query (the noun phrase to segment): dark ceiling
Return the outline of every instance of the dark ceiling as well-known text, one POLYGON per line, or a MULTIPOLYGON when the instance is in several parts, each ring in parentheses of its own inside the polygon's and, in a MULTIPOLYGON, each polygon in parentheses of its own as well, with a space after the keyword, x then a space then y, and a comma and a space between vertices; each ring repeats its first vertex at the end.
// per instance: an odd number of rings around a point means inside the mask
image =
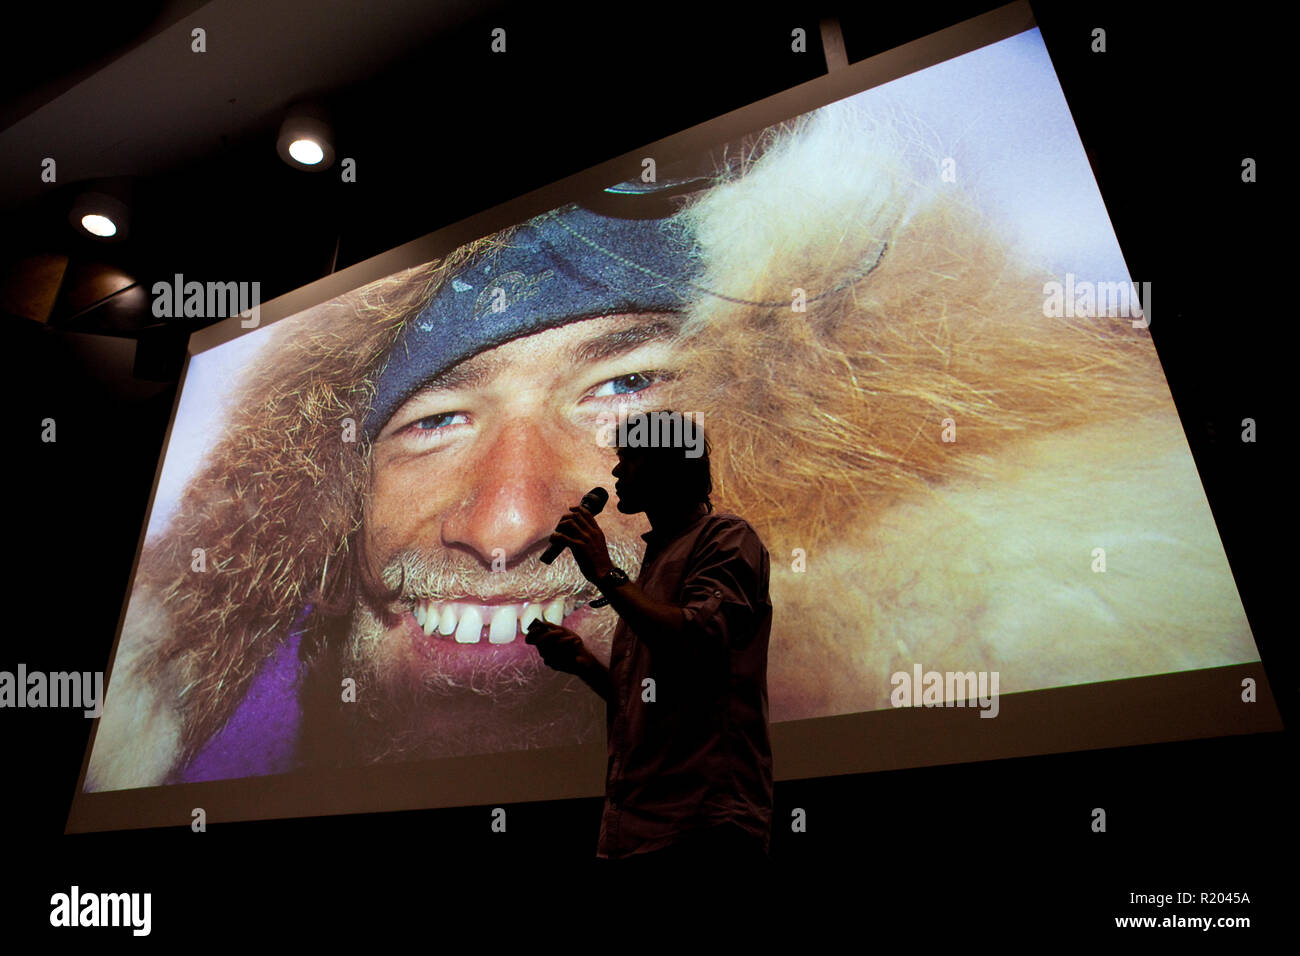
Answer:
POLYGON ((36 67, 17 71, 1 113, 10 123, 0 133, 0 149, 9 160, 0 181, 0 215, 4 216, 5 311, 64 331, 135 337, 158 323, 138 289, 180 273, 197 280, 259 280, 263 301, 583 168, 825 72, 814 17, 795 18, 814 38, 810 56, 773 56, 790 35, 790 14, 713 25, 693 14, 690 28, 668 16, 633 25, 607 15, 558 14, 488 2, 314 2, 213 0, 210 4, 159 4, 126 20, 102 13, 77 25, 67 45, 51 14, 33 14, 28 30, 36 67), (344 185, 337 172, 305 173, 288 167, 274 151, 279 125, 289 104, 309 95, 332 112, 338 156, 356 159, 357 181, 344 185), (131 235, 113 244, 83 238, 69 226, 68 210, 78 194, 104 176, 130 191, 131 235), (662 73, 682 61, 706 64, 706 85, 688 97, 662 73), (507 55, 490 52, 490 30, 507 27, 507 55), (43 183, 39 172, 45 156, 57 161, 57 183, 43 183), (190 30, 205 29, 207 52, 191 52, 190 30), (58 288, 53 301, 39 293, 55 276, 58 288), (642 59, 657 41, 665 56, 642 59))

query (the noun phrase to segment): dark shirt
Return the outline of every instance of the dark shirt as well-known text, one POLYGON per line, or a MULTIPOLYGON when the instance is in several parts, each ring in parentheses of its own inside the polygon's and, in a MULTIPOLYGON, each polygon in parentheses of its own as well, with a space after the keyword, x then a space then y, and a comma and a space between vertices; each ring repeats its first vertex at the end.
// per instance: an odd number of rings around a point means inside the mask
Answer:
POLYGON ((774 782, 768 720, 767 661, 772 612, 769 593, 770 555, 749 523, 732 514, 710 514, 703 504, 681 526, 643 534, 648 547, 636 582, 652 600, 684 608, 686 632, 675 649, 663 646, 653 652, 621 619, 613 637, 609 672, 611 693, 607 708, 608 763, 606 794, 597 857, 616 858, 666 848, 693 830, 733 822, 770 849, 774 782), (655 700, 644 700, 646 677, 654 680, 655 700))

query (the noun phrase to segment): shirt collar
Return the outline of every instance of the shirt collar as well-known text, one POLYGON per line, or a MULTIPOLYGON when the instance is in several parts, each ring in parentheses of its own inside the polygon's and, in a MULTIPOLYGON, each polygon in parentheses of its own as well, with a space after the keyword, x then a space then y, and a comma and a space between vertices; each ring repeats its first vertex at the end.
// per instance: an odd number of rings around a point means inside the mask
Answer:
POLYGON ((699 521, 709 514, 708 505, 701 501, 694 510, 686 514, 680 522, 668 527, 654 528, 640 537, 650 545, 660 545, 664 544, 695 525, 699 521))

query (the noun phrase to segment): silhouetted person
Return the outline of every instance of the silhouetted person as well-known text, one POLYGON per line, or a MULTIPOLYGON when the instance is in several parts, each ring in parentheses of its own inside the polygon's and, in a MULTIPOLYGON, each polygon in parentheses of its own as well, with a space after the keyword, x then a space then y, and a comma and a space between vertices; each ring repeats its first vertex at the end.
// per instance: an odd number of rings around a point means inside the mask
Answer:
POLYGON ((640 886, 682 889, 684 880, 697 892, 765 881, 772 821, 773 777, 768 721, 767 662, 771 617, 768 552, 752 527, 738 515, 712 513, 709 449, 699 424, 674 412, 630 414, 619 427, 618 465, 612 471, 620 513, 646 513, 651 526, 640 572, 634 584, 611 562, 598 520, 579 507, 561 520, 551 541, 568 544, 583 575, 596 586, 619 616, 607 670, 573 631, 541 621, 527 636, 550 667, 578 675, 607 701, 608 761, 605 804, 597 854, 612 873, 645 877, 640 886), (645 447, 650 436, 678 441, 676 446, 645 447))

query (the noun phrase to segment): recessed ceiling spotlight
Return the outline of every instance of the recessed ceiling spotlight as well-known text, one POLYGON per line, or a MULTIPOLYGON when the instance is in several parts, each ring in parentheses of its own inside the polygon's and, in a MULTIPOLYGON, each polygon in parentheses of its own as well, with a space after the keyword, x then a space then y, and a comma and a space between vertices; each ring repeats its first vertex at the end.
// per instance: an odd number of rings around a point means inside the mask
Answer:
POLYGON ((324 159, 324 151, 315 140, 307 139, 299 139, 292 142, 289 147, 289 153, 297 161, 305 165, 317 165, 324 159))
POLYGON ((306 170, 322 170, 330 167, 334 159, 333 133, 327 114, 318 104, 302 102, 291 107, 282 123, 277 143, 277 150, 282 159, 295 168, 306 170))
POLYGON ((116 197, 99 191, 87 191, 80 194, 74 202, 69 214, 69 220, 80 233, 100 240, 117 241, 125 238, 128 234, 130 221, 130 210, 124 202, 116 197))
POLYGON ((117 226, 111 218, 98 214, 86 214, 81 217, 81 225, 86 231, 98 237, 106 238, 115 236, 117 232, 117 226))

